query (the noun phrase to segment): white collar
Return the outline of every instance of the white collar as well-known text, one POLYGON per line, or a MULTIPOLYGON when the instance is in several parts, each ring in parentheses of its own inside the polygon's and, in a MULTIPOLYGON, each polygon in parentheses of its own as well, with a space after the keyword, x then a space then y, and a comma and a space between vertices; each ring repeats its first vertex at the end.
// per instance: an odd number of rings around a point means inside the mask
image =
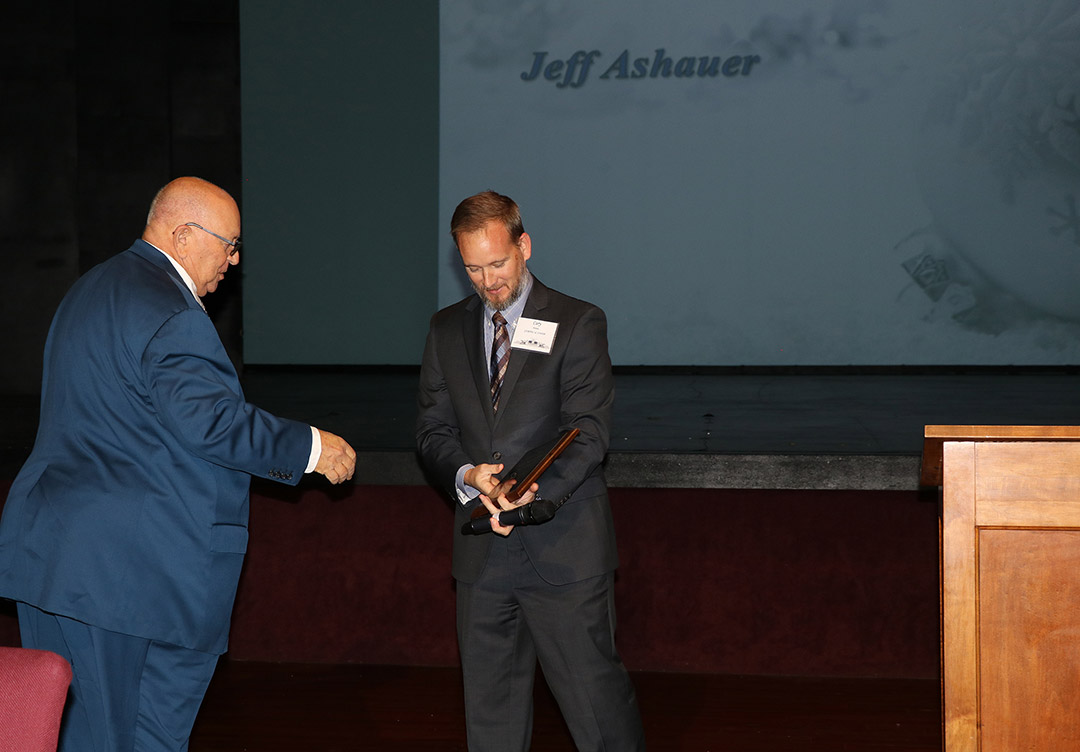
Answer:
POLYGON ((176 270, 200 306, 205 311, 205 305, 197 293, 197 288, 193 280, 183 267, 171 256, 167 253, 151 243, 147 243, 164 255, 176 270))

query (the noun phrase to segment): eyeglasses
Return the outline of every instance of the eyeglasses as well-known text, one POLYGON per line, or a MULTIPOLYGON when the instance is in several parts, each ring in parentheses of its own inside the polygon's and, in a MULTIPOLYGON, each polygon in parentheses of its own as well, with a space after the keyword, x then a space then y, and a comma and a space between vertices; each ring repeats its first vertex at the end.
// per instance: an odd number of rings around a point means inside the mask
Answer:
POLYGON ((194 222, 187 222, 184 226, 192 226, 204 231, 225 243, 228 248, 228 256, 231 257, 238 253, 240 249, 242 241, 238 238, 234 241, 226 238, 194 222))

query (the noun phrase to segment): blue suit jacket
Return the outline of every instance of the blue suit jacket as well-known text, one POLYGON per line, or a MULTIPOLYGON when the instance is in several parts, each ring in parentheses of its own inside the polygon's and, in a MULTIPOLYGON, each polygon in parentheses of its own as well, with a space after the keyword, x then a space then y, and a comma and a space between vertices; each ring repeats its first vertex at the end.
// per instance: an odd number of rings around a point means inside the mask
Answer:
POLYGON ((275 417, 245 402, 235 371, 210 320, 162 253, 140 239, 128 250, 92 269, 72 286, 55 315, 45 347, 40 424, 33 451, 13 483, 0 523, 0 595, 110 630, 214 653, 224 653, 236 587, 247 542, 248 494, 251 474, 293 484, 301 478, 311 450, 311 430, 304 424, 275 417))

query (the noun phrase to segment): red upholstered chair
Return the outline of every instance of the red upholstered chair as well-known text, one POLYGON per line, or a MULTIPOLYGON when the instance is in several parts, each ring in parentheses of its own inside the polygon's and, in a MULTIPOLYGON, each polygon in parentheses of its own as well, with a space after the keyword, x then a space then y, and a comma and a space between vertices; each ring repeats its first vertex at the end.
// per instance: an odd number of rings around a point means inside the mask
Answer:
POLYGON ((0 647, 0 752, 56 752, 61 717, 72 676, 70 665, 63 657, 48 651, 7 647, 0 647))

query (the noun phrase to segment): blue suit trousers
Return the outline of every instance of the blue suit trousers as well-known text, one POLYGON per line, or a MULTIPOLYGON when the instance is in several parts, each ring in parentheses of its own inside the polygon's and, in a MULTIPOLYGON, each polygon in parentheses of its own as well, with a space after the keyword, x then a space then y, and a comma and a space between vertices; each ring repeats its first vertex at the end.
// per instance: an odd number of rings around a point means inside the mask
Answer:
POLYGON ((17 606, 23 647, 54 651, 71 662, 73 676, 60 732, 59 752, 183 752, 187 750, 190 733, 219 656, 107 630, 49 613, 20 602, 17 606))

